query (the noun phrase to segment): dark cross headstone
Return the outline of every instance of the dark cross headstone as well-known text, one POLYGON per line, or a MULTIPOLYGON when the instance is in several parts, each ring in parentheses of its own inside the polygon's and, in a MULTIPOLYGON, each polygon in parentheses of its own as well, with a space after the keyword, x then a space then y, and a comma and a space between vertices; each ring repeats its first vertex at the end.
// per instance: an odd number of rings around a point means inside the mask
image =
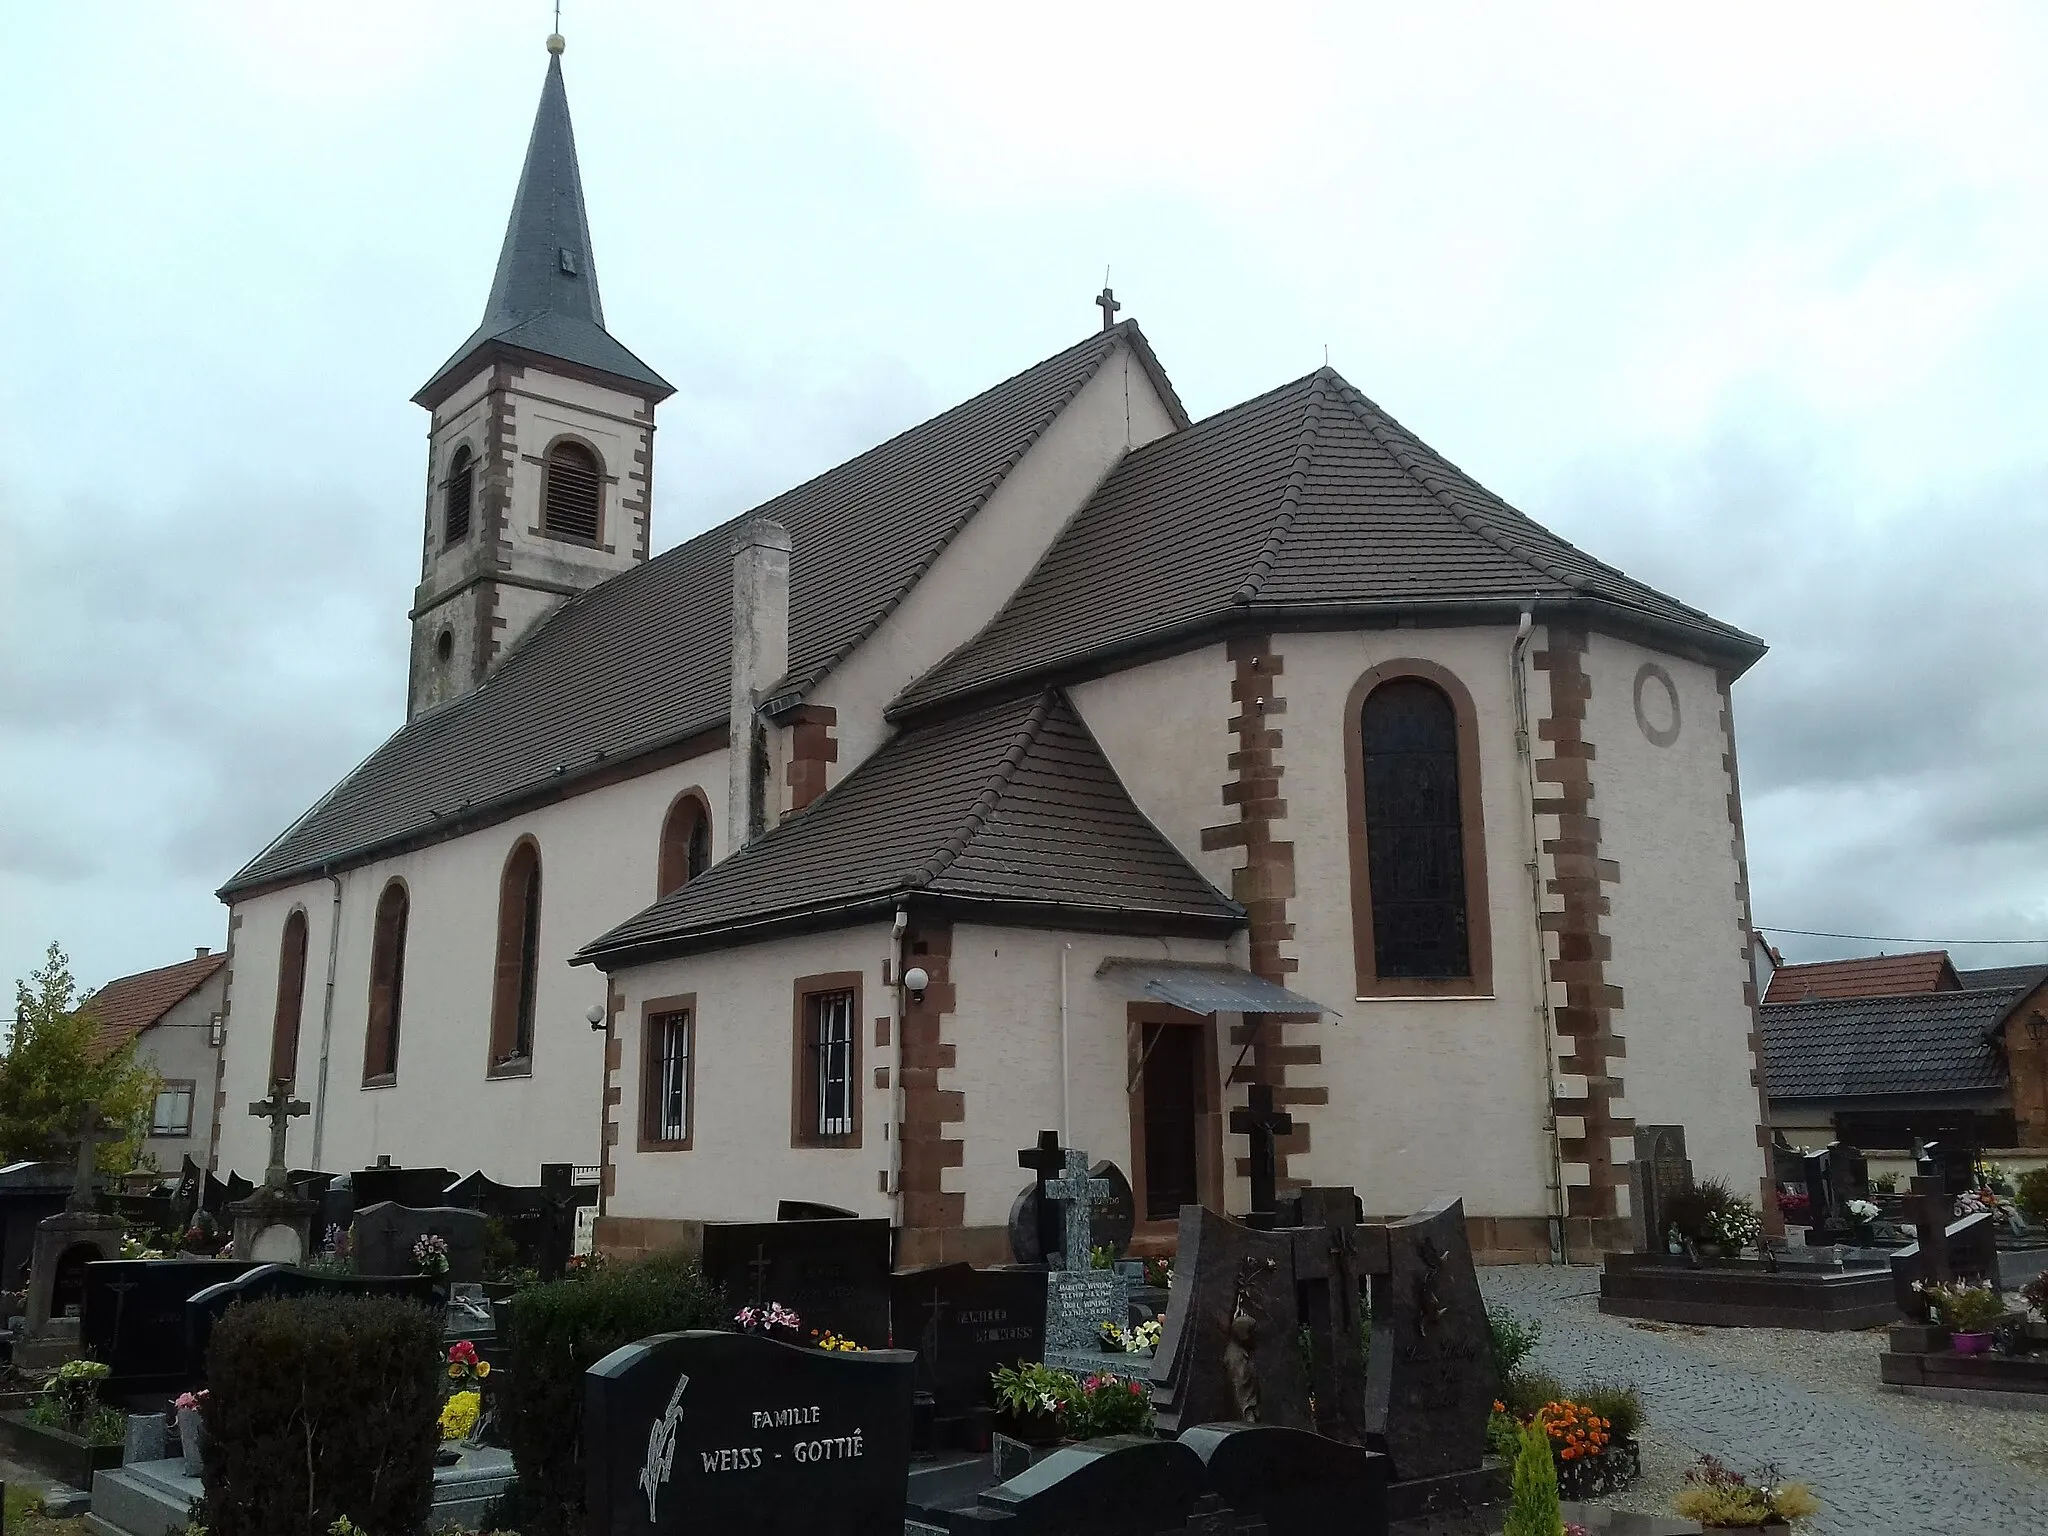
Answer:
POLYGON ((229 1259, 103 1260, 85 1265, 79 1340, 83 1355, 107 1364, 112 1372, 104 1387, 109 1397, 146 1394, 177 1394, 198 1383, 203 1362, 185 1351, 185 1306, 191 1295, 237 1277, 257 1266, 229 1259))
POLYGON ((391 1165, 386 1158, 377 1166, 356 1171, 351 1179, 356 1209, 363 1209, 386 1202, 420 1208, 444 1205, 447 1192, 458 1176, 446 1168, 410 1168, 391 1165))
POLYGON ((728 1332, 663 1334, 619 1349, 590 1368, 584 1379, 585 1502, 589 1531, 666 1536, 715 1531, 722 1536, 902 1536, 909 1475, 915 1361, 909 1351, 826 1352, 728 1332))
POLYGON ((270 1094, 265 1098, 250 1104, 248 1111, 251 1116, 268 1121, 270 1128, 270 1147, 264 1182, 265 1189, 280 1193, 290 1193, 286 1148, 289 1119, 311 1114, 312 1105, 292 1097, 289 1082, 281 1080, 274 1083, 270 1094))
POLYGON ((574 1239, 574 1207, 569 1197, 539 1186, 506 1186, 477 1172, 449 1186, 442 1202, 477 1210, 496 1225, 510 1247, 509 1266, 535 1271, 543 1281, 562 1277, 574 1239))
POLYGON ((1914 1227, 1919 1250, 1918 1279, 1930 1282, 1946 1282, 1952 1278, 1946 1234, 1951 1221, 1950 1201, 1941 1177, 1920 1175, 1910 1181, 1908 1198, 1905 1203, 1908 1219, 1914 1227))
POLYGON ((1028 1267, 980 1269, 958 1263, 894 1274, 891 1278, 892 1333, 899 1345, 916 1347, 919 1389, 933 1394, 935 1415, 941 1421, 962 1419, 991 1403, 990 1375, 997 1367, 1040 1360, 1045 1342, 1047 1273, 1028 1267))
MULTIPOLYGON (((1054 1203, 1043 1200, 1040 1185, 1025 1185, 1013 1203, 1008 1222, 1008 1235, 1014 1262, 1022 1264, 1045 1264, 1060 1252, 1062 1218, 1054 1203), (1048 1240, 1040 1229, 1049 1224, 1053 1230, 1048 1240)), ((1091 1212, 1090 1248, 1106 1249, 1118 1259, 1128 1253, 1136 1227, 1136 1199, 1127 1177, 1113 1161, 1099 1160, 1090 1166, 1090 1178, 1107 1182, 1111 1187, 1109 1195, 1099 1197, 1091 1212)))
POLYGON ((1061 1146, 1058 1131, 1042 1130, 1034 1147, 1022 1149, 1017 1153, 1019 1166, 1033 1173, 1034 1181, 1031 1192, 1037 1196, 1035 1228, 1037 1247, 1035 1255, 1022 1251, 1015 1239, 1013 1212, 1013 1256, 1019 1262, 1051 1262, 1051 1256, 1059 1250, 1061 1226, 1058 1215, 1044 1196, 1044 1187, 1048 1181, 1059 1176, 1065 1169, 1065 1149, 1061 1146))
POLYGON ((443 1279, 449 1285, 478 1283, 482 1279, 486 1220, 480 1212, 456 1207, 415 1208, 384 1202, 355 1211, 353 1226, 352 1251, 360 1274, 367 1276, 410 1276, 421 1272, 413 1251, 422 1237, 433 1233, 447 1242, 449 1268, 443 1279))
POLYGON ((885 1218, 834 1219, 815 1221, 706 1223, 702 1230, 701 1261, 706 1277, 735 1304, 777 1302, 797 1312, 805 1331, 828 1330, 871 1348, 886 1343, 889 1335, 891 1226, 885 1218))
POLYGON ((1687 1155, 1684 1127, 1676 1125, 1640 1126, 1635 1133, 1635 1157, 1631 1166, 1631 1201, 1638 1252, 1663 1253, 1668 1251, 1671 1203, 1693 1189, 1693 1171, 1687 1155))
POLYGON ((1276 1211, 1277 1193, 1278 1139, 1294 1132, 1292 1115, 1275 1108, 1271 1085, 1258 1081, 1249 1085, 1246 1106, 1231 1110, 1228 1126, 1232 1134, 1249 1138, 1251 1209, 1255 1216, 1270 1219, 1276 1211))
POLYGON ((1315 1426, 1323 1437, 1350 1444, 1363 1444, 1368 1432, 1365 1410, 1365 1364, 1361 1336, 1362 1235, 1356 1217, 1357 1198, 1351 1189, 1341 1188, 1307 1188, 1289 1203, 1295 1287, 1302 1323, 1309 1336, 1309 1374, 1315 1426))

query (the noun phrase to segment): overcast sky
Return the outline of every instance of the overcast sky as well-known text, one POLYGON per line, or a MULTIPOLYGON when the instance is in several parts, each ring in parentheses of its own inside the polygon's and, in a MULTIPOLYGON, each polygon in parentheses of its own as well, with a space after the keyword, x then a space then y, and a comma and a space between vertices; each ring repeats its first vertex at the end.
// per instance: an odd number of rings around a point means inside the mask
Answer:
MULTIPOLYGON (((654 530, 663 548, 1042 358, 1093 328, 1104 267, 1199 417, 1330 361, 1492 489, 1599 556, 1770 641, 1773 651, 1736 689, 1756 910, 1763 924, 1935 939, 2048 937, 2048 24, 2039 5, 1703 6, 1368 4, 729 5, 566 0, 567 75, 609 328, 679 389, 661 409, 654 530)), ((83 3, 9 8, 0 227, 0 964, 19 977, 55 936, 90 983, 225 942, 215 887, 402 721, 428 421, 408 399, 479 318, 544 69, 545 0, 425 5, 83 3)), ((2048 958, 2047 944, 1956 951, 1966 965, 2048 958)), ((1786 938, 1797 958, 1885 947, 1786 938)))

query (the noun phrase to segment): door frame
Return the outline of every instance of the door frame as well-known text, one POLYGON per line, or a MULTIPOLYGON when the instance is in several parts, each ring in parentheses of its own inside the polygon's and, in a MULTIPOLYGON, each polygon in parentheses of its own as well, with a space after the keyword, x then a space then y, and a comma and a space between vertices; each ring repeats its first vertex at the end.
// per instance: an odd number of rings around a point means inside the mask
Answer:
POLYGON ((1224 1209, 1223 1123, 1217 1018, 1158 1003, 1132 1002, 1127 1004, 1127 1067, 1131 1176, 1134 1199, 1134 1241, 1161 1252, 1178 1233, 1178 1218, 1148 1219, 1145 1137, 1145 1082, 1139 1072, 1146 1024, 1182 1026, 1197 1031, 1195 1134, 1197 1197, 1202 1205, 1221 1213, 1224 1209))

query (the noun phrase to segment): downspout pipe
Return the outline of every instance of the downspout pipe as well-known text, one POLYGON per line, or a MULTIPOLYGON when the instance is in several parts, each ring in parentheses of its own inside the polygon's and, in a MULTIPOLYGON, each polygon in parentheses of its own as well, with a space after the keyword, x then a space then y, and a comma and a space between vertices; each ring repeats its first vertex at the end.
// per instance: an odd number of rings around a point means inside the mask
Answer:
POLYGON ((1536 807, 1537 796, 1526 665, 1528 647, 1533 634, 1534 599, 1523 607, 1509 655, 1516 724, 1515 737, 1529 838, 1526 867, 1532 918, 1533 962, 1537 1004, 1533 1015, 1538 1034, 1537 1060, 1541 1079, 1540 1121, 1546 1145, 1546 1197, 1552 1262, 1561 1265, 1570 1261, 1566 1233, 1561 1141, 1557 1122, 1552 1046, 1554 1026, 1547 973, 1541 864, 1541 840, 1536 807))
POLYGON ((1059 1006, 1060 1084, 1059 1098, 1062 1145, 1073 1146, 1070 1113, 1070 1021, 1068 967, 1071 943, 1063 943, 1060 951, 1059 1006))
POLYGON ((888 1078, 891 1104, 889 1136, 888 1187, 891 1205, 891 1223, 900 1232, 905 1223, 905 1204, 902 1183, 902 1148, 907 1102, 903 1082, 903 1057, 905 948, 909 919, 906 907, 898 906, 894 915, 892 934, 893 1017, 890 1038, 891 1055, 888 1078))
MULTIPOLYGON (((339 932, 342 915, 343 882, 331 865, 323 868, 321 873, 333 886, 322 1011, 321 1040, 316 1082, 311 1167, 323 1167, 324 1125, 328 1094, 329 1070, 337 973, 339 932)), ((265 1084, 266 1093, 271 1085, 265 1084)))

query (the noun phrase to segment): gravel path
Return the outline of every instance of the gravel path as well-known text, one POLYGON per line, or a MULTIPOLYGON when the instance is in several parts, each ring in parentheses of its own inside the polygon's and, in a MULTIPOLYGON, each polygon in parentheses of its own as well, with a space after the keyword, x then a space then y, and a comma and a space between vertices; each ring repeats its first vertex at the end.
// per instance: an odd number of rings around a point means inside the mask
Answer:
POLYGON ((1809 1483, 1825 1507, 1809 1529, 1822 1536, 2039 1536, 2048 1530, 2048 1414, 1937 1403, 1882 1392, 1876 1383, 1882 1333, 1825 1334, 1783 1330, 1692 1328, 1604 1317, 1595 1309, 1599 1272, 1590 1268, 1499 1267, 1480 1271, 1486 1299, 1544 1327, 1532 1364, 1573 1387, 1595 1381, 1635 1385, 1645 1401, 1644 1478, 1608 1502, 1622 1508, 1665 1511, 1684 1469, 1700 1453, 1713 1453, 1743 1472, 1773 1462, 1785 1477, 1809 1483))

